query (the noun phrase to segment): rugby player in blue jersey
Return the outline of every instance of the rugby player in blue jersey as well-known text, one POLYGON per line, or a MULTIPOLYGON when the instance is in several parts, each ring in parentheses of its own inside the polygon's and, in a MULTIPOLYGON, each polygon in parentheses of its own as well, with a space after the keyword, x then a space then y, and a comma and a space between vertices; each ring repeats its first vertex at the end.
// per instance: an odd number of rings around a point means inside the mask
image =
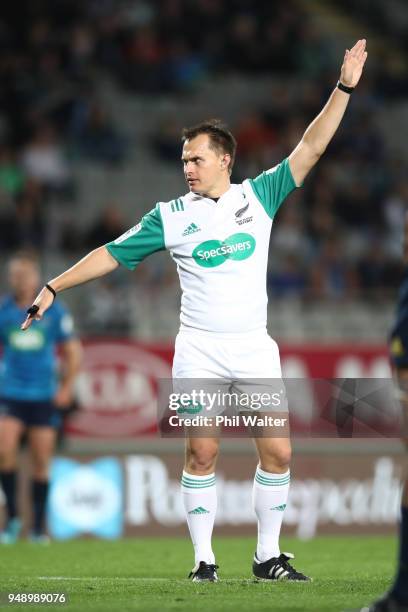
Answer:
POLYGON ((74 338, 72 317, 59 301, 53 304, 47 312, 41 326, 33 326, 27 333, 20 330, 21 319, 37 293, 40 285, 40 273, 37 259, 32 253, 21 253, 12 256, 8 266, 8 279, 11 293, 0 303, 0 341, 3 352, 0 373, 0 482, 4 493, 6 514, 4 528, 0 536, 0 543, 14 543, 19 536, 22 526, 16 503, 18 453, 21 438, 26 431, 29 450, 32 482, 31 486, 33 515, 31 539, 38 542, 47 542, 47 537, 44 532, 44 519, 48 488, 48 469, 55 447, 57 431, 61 421, 61 410, 70 405, 73 398, 73 385, 80 363, 81 348, 78 340, 74 338), (60 348, 62 370, 58 373, 56 348, 60 348))

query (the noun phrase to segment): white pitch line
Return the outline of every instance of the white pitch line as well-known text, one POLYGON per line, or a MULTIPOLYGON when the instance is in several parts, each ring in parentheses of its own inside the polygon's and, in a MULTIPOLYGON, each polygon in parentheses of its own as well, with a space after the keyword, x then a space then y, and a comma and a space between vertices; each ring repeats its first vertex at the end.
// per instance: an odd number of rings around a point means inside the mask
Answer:
MULTIPOLYGON (((36 578, 40 580, 69 581, 103 581, 108 579, 111 580, 129 582, 165 582, 169 581, 183 583, 191 582, 187 579, 178 579, 154 577, 149 578, 135 577, 118 577, 114 576, 92 577, 78 577, 56 576, 40 576, 36 578)), ((235 582, 255 582, 255 579, 226 578, 218 581, 222 583, 235 582)))
POLYGON ((102 577, 78 577, 56 576, 41 576, 37 578, 40 580, 79 581, 85 581, 90 580, 97 581, 109 579, 113 580, 122 581, 135 581, 140 580, 161 581, 165 581, 170 579, 162 578, 152 578, 124 577, 118 577, 114 576, 110 577, 106 576, 102 577))

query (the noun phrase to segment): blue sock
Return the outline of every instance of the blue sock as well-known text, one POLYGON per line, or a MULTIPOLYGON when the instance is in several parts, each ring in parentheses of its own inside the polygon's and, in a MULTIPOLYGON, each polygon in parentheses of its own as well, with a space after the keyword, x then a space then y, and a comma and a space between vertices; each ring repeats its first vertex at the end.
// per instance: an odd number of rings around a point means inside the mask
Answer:
POLYGON ((402 507, 401 512, 400 539, 399 558, 398 569, 395 581, 391 591, 397 600, 403 603, 408 603, 408 507, 402 507))
POLYGON ((0 474, 0 480, 3 491, 5 496, 6 503, 7 517, 9 521, 17 516, 16 505, 16 471, 7 471, 9 472, 2 471, 0 474))

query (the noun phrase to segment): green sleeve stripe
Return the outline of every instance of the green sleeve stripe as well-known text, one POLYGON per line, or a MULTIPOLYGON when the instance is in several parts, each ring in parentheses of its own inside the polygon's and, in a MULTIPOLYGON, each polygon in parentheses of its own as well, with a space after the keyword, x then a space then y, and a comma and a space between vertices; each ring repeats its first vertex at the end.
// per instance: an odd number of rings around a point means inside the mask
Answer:
POLYGON ((297 187, 291 172, 288 157, 271 170, 262 173, 254 179, 249 179, 249 182, 256 196, 264 208, 269 217, 273 218, 286 197, 297 187))
POLYGON ((165 249, 163 225, 159 205, 154 209, 144 216, 139 224, 115 240, 105 245, 109 253, 122 265, 130 270, 134 270, 139 263, 152 253, 165 249))

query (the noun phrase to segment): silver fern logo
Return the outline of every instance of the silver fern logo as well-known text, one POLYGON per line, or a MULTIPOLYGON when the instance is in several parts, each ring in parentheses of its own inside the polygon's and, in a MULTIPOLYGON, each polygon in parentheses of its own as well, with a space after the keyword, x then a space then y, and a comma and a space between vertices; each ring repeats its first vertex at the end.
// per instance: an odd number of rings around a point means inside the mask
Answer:
POLYGON ((248 202, 245 206, 239 209, 235 212, 235 217, 238 218, 242 217, 243 214, 247 211, 249 207, 249 203, 248 202))
POLYGON ((253 216, 246 217, 242 218, 243 216, 247 211, 249 207, 249 203, 248 202, 245 206, 239 209, 235 212, 235 221, 238 225, 242 225, 250 222, 253 220, 253 216))

